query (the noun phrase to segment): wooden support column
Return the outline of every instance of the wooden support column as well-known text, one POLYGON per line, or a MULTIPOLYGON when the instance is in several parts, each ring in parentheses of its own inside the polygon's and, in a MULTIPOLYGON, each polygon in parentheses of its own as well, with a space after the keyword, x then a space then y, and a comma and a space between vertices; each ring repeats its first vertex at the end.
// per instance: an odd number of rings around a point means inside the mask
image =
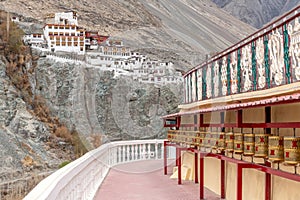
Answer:
POLYGON ((243 110, 237 110, 237 115, 236 120, 237 118, 236 124, 237 122, 237 127, 242 127, 243 119, 243 110))
POLYGON ((177 168, 179 164, 179 158, 178 160, 179 156, 178 151, 179 153, 178 148, 176 145, 176 164, 177 168))
MULTIPOLYGON (((265 123, 271 123, 271 107, 269 106, 270 107, 265 107, 265 123)), ((266 132, 264 133, 268 134, 271 134, 271 128, 266 128, 266 132)))
POLYGON ((164 141, 164 148, 163 146, 164 150, 164 156, 163 154, 164 158, 164 174, 167 175, 167 141, 164 141))
POLYGON ((221 199, 225 199, 226 195, 225 186, 225 161, 223 160, 221 160, 221 199))
POLYGON ((178 183, 179 185, 182 184, 181 175, 181 148, 179 148, 181 147, 177 148, 178 154, 178 183))
MULTIPOLYGON (((220 124, 224 125, 225 121, 225 112, 223 111, 221 112, 220 113, 220 124)), ((221 130, 221 132, 225 132, 225 127, 222 127, 221 130)))
POLYGON ((201 153, 200 156, 200 185, 199 183, 200 189, 200 200, 203 200, 204 198, 204 157, 201 153))
POLYGON ((200 114, 200 120, 199 118, 200 123, 200 127, 203 127, 204 125, 204 114, 200 114))
POLYGON ((199 183, 198 178, 198 152, 195 152, 194 157, 195 157, 194 162, 195 162, 194 167, 194 168, 195 174, 194 172, 195 179, 195 183, 199 183))
MULTIPOLYGON (((267 173, 265 173, 265 200, 271 200, 271 174, 267 173)), ((267 161, 266 160, 266 165, 267 167, 271 167, 271 163, 267 161)))
POLYGON ((242 191, 243 185, 242 187, 243 181, 243 174, 242 172, 243 168, 241 164, 237 164, 237 189, 236 193, 237 191, 237 196, 236 200, 242 200, 242 191))

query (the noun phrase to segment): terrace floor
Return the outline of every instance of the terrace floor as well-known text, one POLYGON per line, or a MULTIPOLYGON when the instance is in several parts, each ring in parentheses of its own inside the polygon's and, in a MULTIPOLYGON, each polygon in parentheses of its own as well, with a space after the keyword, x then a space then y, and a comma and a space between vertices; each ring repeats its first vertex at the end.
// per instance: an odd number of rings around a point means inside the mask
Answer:
MULTIPOLYGON (((168 170, 169 174, 167 175, 163 175, 163 160, 147 160, 145 161, 140 161, 119 165, 111 169, 109 173, 103 182, 96 196, 95 200, 166 200, 194 200, 199 199, 199 185, 191 181, 183 181, 182 185, 177 185, 177 179, 170 179, 170 177, 174 163, 170 165, 168 170)), ((219 200, 220 196, 205 188, 204 195, 205 199, 210 200, 219 200)))

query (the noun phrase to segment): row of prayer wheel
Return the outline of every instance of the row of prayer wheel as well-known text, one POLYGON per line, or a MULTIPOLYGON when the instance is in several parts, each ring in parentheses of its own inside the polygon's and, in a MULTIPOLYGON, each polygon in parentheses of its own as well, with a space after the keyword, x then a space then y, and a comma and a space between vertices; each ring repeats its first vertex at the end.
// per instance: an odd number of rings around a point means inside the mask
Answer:
POLYGON ((175 143, 185 147, 194 148, 201 150, 205 149, 209 151, 213 149, 221 151, 226 151, 231 153, 240 154, 246 156, 252 156, 260 158, 266 158, 272 162, 283 162, 290 165, 297 165, 300 161, 300 137, 282 136, 272 136, 268 134, 251 134, 215 132, 184 131, 180 130, 176 131, 171 129, 168 133, 168 140, 175 143))

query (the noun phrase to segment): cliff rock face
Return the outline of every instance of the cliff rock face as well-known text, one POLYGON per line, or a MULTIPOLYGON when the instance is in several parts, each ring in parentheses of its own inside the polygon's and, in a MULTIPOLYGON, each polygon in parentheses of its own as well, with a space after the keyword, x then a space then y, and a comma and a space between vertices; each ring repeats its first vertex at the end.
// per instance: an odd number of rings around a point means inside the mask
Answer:
POLYGON ((155 86, 151 84, 143 84, 132 80, 132 78, 125 76, 114 77, 114 71, 104 70, 97 67, 86 66, 85 64, 67 62, 65 63, 56 62, 47 58, 40 58, 34 76, 36 87, 35 93, 45 97, 52 112, 71 128, 75 128, 88 141, 84 141, 88 148, 92 148, 87 143, 92 143, 93 135, 101 135, 104 143, 110 140, 145 138, 156 138, 163 137, 161 116, 171 112, 176 112, 178 104, 182 101, 180 93, 182 92, 182 84, 155 86))
MULTIPOLYGON (((23 101, 21 93, 12 84, 6 73, 6 59, 1 56, 0 65, 0 133, 1 137, 0 144, 0 196, 10 193, 20 187, 19 191, 28 192, 36 183, 26 185, 20 180, 24 180, 28 177, 37 177, 42 173, 44 174, 58 168, 59 164, 66 160, 74 159, 73 154, 73 150, 71 146, 66 144, 61 140, 52 136, 48 130, 48 126, 38 120, 28 109, 27 104, 23 101)), ((27 67, 31 67, 31 63, 28 63, 27 67)), ((11 197, 16 199, 16 196, 11 197)))
POLYGON ((298 0, 255 0, 248 1, 246 0, 211 0, 225 10, 242 21, 253 26, 253 27, 260 28, 264 25, 269 22, 274 18, 278 16, 283 14, 296 6, 300 4, 298 0))

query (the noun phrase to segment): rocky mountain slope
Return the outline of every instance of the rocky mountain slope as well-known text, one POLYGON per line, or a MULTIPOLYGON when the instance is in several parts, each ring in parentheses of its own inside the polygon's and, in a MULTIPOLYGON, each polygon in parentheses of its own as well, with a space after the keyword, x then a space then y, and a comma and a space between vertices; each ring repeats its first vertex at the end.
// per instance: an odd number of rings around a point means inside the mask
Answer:
POLYGON ((184 71, 204 60, 206 54, 214 53, 227 47, 255 31, 255 29, 246 24, 239 21, 219 8, 209 0, 197 1, 199 0, 180 0, 176 1, 158 0, 131 0, 127 1, 115 0, 93 0, 65 1, 55 0, 51 1, 21 0, 8 0, 0 2, 0 8, 13 13, 27 17, 27 20, 39 19, 35 22, 44 23, 48 14, 61 11, 76 10, 79 15, 79 24, 89 29, 95 29, 104 34, 123 39, 127 45, 142 52, 150 53, 157 57, 157 54, 161 59, 172 60, 177 63, 178 68, 184 71), (22 6, 22 10, 18 9, 22 6))
POLYGON ((296 0, 262 0, 264 1, 258 0, 211 0, 225 10, 242 21, 253 26, 253 27, 260 28, 264 25, 269 22, 276 17, 283 14, 298 5, 300 5, 300 1, 296 0))

